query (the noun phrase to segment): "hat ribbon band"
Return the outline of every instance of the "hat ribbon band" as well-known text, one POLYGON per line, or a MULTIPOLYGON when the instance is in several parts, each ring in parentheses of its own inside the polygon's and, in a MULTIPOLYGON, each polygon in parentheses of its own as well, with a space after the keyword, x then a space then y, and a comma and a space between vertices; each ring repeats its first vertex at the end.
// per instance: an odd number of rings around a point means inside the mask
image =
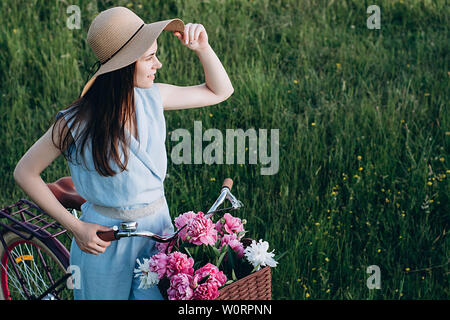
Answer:
POLYGON ((99 61, 99 60, 95 62, 93 66, 90 69, 88 80, 91 76, 91 74, 95 74, 97 72, 101 65, 105 64, 107 62, 111 59, 122 49, 132 40, 139 31, 143 28, 145 24, 142 24, 137 30, 121 47, 110 57, 103 62, 99 61), (95 69, 95 71, 91 71, 94 69, 95 69))
POLYGON ((142 24, 137 30, 119 49, 110 57, 103 62, 101 62, 102 65, 109 61, 111 59, 122 49, 132 40, 139 31, 143 28, 145 24, 142 24))

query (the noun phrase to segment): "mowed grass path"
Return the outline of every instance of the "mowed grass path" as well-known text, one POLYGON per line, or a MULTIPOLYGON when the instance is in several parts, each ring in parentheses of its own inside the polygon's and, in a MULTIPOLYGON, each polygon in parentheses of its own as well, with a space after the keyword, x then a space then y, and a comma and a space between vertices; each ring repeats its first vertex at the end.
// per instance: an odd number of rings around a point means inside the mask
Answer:
MULTIPOLYGON (((448 205, 449 145, 450 134, 448 108, 449 95, 448 38, 449 10, 444 1, 375 1, 381 9, 381 30, 370 30, 366 27, 368 1, 235 1, 72 1, 81 8, 81 30, 66 28, 67 3, 63 1, 9 1, 0 2, 0 151, 0 206, 5 206, 27 196, 14 184, 12 173, 19 158, 50 126, 57 111, 66 107, 79 95, 95 58, 86 40, 89 24, 99 11, 118 5, 128 6, 147 22, 179 17, 186 22, 202 23, 208 32, 210 43, 228 72, 235 89, 233 96, 221 104, 200 109, 166 112, 169 165, 165 188, 172 216, 190 210, 207 210, 217 195, 224 177, 232 177, 236 183, 233 192, 247 206, 238 214, 248 221, 249 237, 266 239, 277 254, 288 250, 273 274, 273 299, 445 299, 449 297, 449 209, 448 205), (179 142, 171 140, 171 131, 182 127, 193 133, 194 121, 201 121, 203 129, 216 128, 225 134, 226 129, 279 129, 279 171, 273 175, 260 175, 261 163, 254 165, 248 163, 235 165, 173 164, 170 151, 179 142), (379 265, 381 273, 381 290, 369 290, 366 285, 369 265, 379 265)), ((156 81, 180 85, 195 85, 205 81, 197 55, 180 45, 169 32, 159 37, 159 59, 164 63, 156 81)), ((70 174, 61 156, 41 176, 49 182, 70 174)))

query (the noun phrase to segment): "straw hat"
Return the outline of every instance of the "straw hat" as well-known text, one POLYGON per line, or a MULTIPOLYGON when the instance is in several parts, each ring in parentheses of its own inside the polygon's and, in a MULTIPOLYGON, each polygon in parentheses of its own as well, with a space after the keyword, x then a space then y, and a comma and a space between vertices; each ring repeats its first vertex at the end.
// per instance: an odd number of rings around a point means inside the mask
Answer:
POLYGON ((133 12, 127 8, 123 7, 114 7, 101 12, 97 15, 91 24, 88 33, 88 42, 98 60, 93 67, 97 66, 98 69, 84 87, 81 96, 85 94, 99 75, 116 70, 129 65, 136 61, 147 51, 163 30, 176 31, 184 33, 184 24, 182 20, 176 18, 147 24, 133 12))

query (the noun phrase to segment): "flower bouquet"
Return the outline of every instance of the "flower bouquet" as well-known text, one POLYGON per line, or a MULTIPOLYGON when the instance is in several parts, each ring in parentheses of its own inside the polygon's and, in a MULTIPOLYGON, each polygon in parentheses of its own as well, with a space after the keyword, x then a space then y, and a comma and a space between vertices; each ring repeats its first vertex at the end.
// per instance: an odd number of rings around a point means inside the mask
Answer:
POLYGON ((260 274, 265 278, 265 299, 270 298, 270 267, 276 267, 278 262, 274 259, 274 253, 268 251, 270 245, 265 241, 261 240, 257 241, 244 238, 246 221, 227 213, 215 223, 201 212, 189 211, 178 216, 174 221, 176 228, 181 230, 176 239, 168 243, 157 243, 156 248, 160 251, 142 262, 138 260, 138 267, 134 270, 135 276, 140 278, 140 288, 147 288, 157 284, 164 297, 173 300, 207 300, 220 299, 228 296, 234 285, 246 284, 246 280, 260 274))

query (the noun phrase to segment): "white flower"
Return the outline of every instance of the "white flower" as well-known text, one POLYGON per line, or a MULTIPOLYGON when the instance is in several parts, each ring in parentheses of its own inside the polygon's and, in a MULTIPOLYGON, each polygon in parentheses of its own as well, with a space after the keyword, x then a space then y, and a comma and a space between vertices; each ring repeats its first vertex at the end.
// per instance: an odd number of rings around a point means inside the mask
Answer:
POLYGON ((138 288, 141 289, 147 289, 152 286, 158 284, 159 282, 158 274, 149 270, 149 259, 144 258, 142 264, 137 258, 136 260, 138 264, 138 268, 134 269, 134 273, 136 273, 135 277, 140 277, 140 283, 138 288))
POLYGON ((244 252, 245 256, 250 263, 258 270, 263 266, 267 265, 271 267, 277 267, 278 262, 273 259, 274 256, 273 249, 272 252, 268 252, 269 247, 269 243, 260 239, 258 243, 254 240, 253 240, 251 245, 245 248, 244 252))

